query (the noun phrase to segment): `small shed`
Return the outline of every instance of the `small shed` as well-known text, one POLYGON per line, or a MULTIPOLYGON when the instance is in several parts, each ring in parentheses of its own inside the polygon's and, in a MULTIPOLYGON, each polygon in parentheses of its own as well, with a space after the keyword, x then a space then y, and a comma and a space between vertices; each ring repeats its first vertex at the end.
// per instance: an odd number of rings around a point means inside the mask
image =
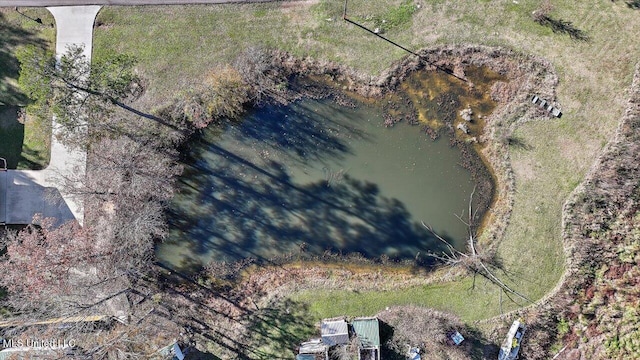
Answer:
POLYGON ((378 319, 374 317, 368 318, 358 318, 354 319, 352 323, 355 333, 359 340, 363 348, 381 347, 380 346, 379 323, 378 319))
POLYGON ((348 323, 344 320, 338 320, 328 321, 324 320, 321 325, 321 334, 322 342, 329 347, 336 345, 348 344, 349 340, 348 323))
POLYGON ((379 322, 377 318, 373 317, 367 318, 358 318, 353 320, 352 325, 355 333, 361 345, 360 359, 371 360, 380 360, 380 339, 379 322))

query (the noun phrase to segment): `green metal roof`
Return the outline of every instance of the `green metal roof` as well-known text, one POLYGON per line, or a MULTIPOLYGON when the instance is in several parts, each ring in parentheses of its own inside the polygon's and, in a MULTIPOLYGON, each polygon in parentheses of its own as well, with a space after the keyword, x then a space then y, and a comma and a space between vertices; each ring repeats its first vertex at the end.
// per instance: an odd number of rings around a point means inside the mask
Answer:
POLYGON ((364 348, 373 347, 380 347, 379 323, 377 318, 360 318, 353 320, 352 325, 357 336, 362 344, 364 348))

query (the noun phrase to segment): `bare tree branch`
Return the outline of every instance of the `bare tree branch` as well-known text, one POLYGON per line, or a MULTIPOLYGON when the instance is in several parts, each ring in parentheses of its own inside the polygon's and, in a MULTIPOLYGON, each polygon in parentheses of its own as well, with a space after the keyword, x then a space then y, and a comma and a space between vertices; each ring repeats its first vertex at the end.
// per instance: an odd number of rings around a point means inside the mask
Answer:
POLYGON ((468 205, 468 221, 464 221, 461 216, 457 216, 468 228, 468 248, 469 254, 459 251, 445 239, 435 232, 431 226, 422 222, 422 224, 429 232, 446 246, 447 250, 440 255, 436 254, 430 254, 430 256, 444 263, 445 265, 453 267, 462 267, 474 273, 474 279, 472 287, 475 287, 475 275, 479 274, 489 281, 496 285, 509 296, 511 294, 530 303, 533 302, 521 293, 511 288, 496 276, 493 273, 485 264, 483 260, 484 256, 476 250, 475 239, 476 238, 474 221, 475 217, 475 213, 473 210, 472 202, 476 189, 474 186, 468 205))

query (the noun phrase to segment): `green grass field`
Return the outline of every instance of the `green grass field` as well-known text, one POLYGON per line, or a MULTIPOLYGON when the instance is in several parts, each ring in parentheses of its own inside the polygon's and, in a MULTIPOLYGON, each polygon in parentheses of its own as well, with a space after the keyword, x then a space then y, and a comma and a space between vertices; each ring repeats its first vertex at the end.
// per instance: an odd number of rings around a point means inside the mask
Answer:
POLYGON ((31 169, 40 169, 46 166, 49 160, 50 133, 28 119, 24 125, 18 122, 17 109, 27 104, 29 100, 20 90, 17 84, 19 65, 14 55, 15 49, 20 46, 29 44, 44 47, 53 47, 55 32, 53 25, 53 18, 46 9, 30 9, 20 8, 20 14, 12 8, 0 8, 0 157, 6 158, 10 168, 31 169), (41 24, 35 21, 37 19, 41 19, 41 24))
MULTIPOLYGON (((562 205, 569 194, 581 180, 612 134, 623 113, 626 99, 626 88, 630 85, 633 67, 639 56, 640 11, 632 9, 624 3, 601 0, 590 2, 556 1, 552 17, 570 22, 589 37, 590 41, 578 41, 533 22, 531 15, 538 1, 417 1, 418 8, 411 15, 399 10, 402 1, 353 0, 349 2, 349 17, 360 19, 372 27, 381 16, 392 13, 401 19, 385 35, 413 49, 441 44, 483 44, 510 48, 522 53, 537 55, 550 61, 560 76, 558 96, 564 116, 560 119, 549 119, 525 123, 514 134, 527 146, 511 148, 511 162, 516 175, 515 205, 505 237, 497 251, 506 271, 497 273, 512 286, 535 301, 555 287, 564 270, 561 233, 562 205)), ((281 48, 297 55, 336 61, 375 75, 403 56, 403 52, 342 21, 342 2, 318 0, 293 3, 212 6, 105 8, 100 14, 95 39, 95 57, 112 50, 136 54, 140 59, 139 70, 148 81, 147 99, 163 99, 198 82, 202 74, 219 64, 231 62, 245 48, 258 45, 281 48)), ((371 315, 392 304, 418 304, 452 312, 469 321, 487 318, 500 313, 499 290, 481 279, 470 292, 471 279, 460 281, 385 293, 342 291, 316 291, 293 294, 291 298, 309 305, 315 319, 338 315, 371 315)), ((504 299, 503 311, 519 306, 504 299)))

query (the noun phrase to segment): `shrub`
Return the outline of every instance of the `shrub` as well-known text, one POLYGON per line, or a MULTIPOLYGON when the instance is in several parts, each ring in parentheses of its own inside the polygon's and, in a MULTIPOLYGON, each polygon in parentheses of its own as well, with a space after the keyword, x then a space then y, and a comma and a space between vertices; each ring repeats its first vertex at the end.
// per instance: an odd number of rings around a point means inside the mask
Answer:
POLYGON ((214 70, 206 75, 202 84, 178 96, 167 106, 160 110, 160 116, 169 118, 175 123, 183 125, 190 125, 198 129, 203 128, 214 122, 221 122, 225 120, 232 120, 237 118, 244 112, 244 105, 248 100, 249 88, 240 75, 234 68, 228 66, 214 70))

